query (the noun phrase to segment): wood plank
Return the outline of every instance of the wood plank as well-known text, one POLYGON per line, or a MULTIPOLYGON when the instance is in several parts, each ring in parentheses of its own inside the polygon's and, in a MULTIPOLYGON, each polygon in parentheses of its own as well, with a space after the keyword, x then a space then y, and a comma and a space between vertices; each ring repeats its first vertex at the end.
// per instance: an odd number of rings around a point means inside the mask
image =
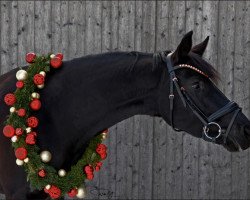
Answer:
POLYGON ((52 1, 51 4, 51 27, 52 35, 51 42, 52 40, 51 46, 52 44, 51 50, 53 53, 62 52, 64 55, 64 60, 65 58, 65 52, 63 52, 62 45, 62 29, 63 25, 61 21, 61 19, 64 14, 64 12, 61 12, 61 4, 63 4, 59 1, 52 1))
MULTIPOLYGON (((247 66, 244 65, 244 59, 246 55, 245 52, 245 40, 244 42, 246 32, 244 32, 244 26, 246 11, 245 12, 246 1, 242 1, 235 3, 235 15, 231 23, 235 22, 234 33, 234 49, 232 49, 234 56, 234 66, 233 71, 234 75, 233 92, 233 100, 238 103, 240 107, 242 107, 244 113, 249 117, 249 79, 249 74, 245 72, 247 72, 247 66)), ((247 187, 248 181, 246 178, 248 174, 248 151, 243 151, 241 152, 232 154, 232 198, 237 199, 247 199, 247 187)))
MULTIPOLYGON (((67 60, 68 60, 70 55, 68 46, 69 42, 69 8, 69 2, 67 1, 61 1, 60 10, 60 23, 61 21, 60 28, 61 29, 60 32, 61 42, 60 46, 61 50, 62 51, 64 55, 64 59, 67 60)), ((60 42, 60 39, 59 40, 60 42)))
MULTIPOLYGON (((166 159, 167 137, 167 125, 165 121, 161 118, 156 118, 155 116, 154 121, 154 139, 153 150, 154 154, 153 161, 153 192, 152 190, 153 195, 153 199, 164 199, 166 195, 165 193, 166 183, 166 168, 169 166, 166 166, 166 159)), ((156 46, 155 52, 161 51, 168 50, 169 46, 168 47, 169 42, 168 31, 168 14, 170 9, 169 6, 169 1, 158 1, 156 7, 156 41, 155 47, 156 46)))
MULTIPOLYGON (((214 188, 216 187, 214 181, 214 170, 213 161, 216 157, 217 152, 219 151, 220 147, 211 143, 201 140, 199 140, 199 184, 199 198, 205 199, 214 198, 214 188)), ((203 57, 209 61, 216 69, 217 66, 217 56, 218 28, 217 30, 218 24, 218 20, 214 20, 218 18, 218 2, 214 1, 203 1, 202 12, 202 37, 210 36, 209 42, 206 50, 203 57)))
MULTIPOLYGON (((178 199, 182 198, 182 184, 183 176, 182 178, 183 170, 183 133, 178 133, 172 130, 172 128, 168 125, 167 135, 167 139, 166 162, 166 198, 173 199, 178 199)), ((169 34, 169 50, 175 50, 180 42, 182 38, 185 33, 185 1, 170 1, 169 4, 170 9, 169 16, 169 24, 168 28, 169 34)))
MULTIPOLYGON (((183 191, 182 191, 184 199, 185 198, 190 199, 198 198, 198 191, 199 193, 198 186, 198 176, 199 168, 198 170, 199 165, 198 158, 199 139, 192 136, 188 134, 184 134, 183 137, 183 187, 182 185, 183 191)), ((202 2, 200 1, 190 1, 186 2, 186 32, 190 30, 194 30, 193 37, 193 45, 197 44, 203 41, 202 34, 202 2)))

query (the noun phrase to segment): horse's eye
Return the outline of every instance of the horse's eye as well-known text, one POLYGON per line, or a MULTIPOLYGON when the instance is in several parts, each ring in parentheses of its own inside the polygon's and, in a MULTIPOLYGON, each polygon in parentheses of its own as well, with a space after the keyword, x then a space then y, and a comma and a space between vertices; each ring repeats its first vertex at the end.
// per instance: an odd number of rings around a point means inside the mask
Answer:
POLYGON ((197 80, 197 82, 195 82, 192 84, 192 88, 196 89, 200 89, 200 84, 197 80))

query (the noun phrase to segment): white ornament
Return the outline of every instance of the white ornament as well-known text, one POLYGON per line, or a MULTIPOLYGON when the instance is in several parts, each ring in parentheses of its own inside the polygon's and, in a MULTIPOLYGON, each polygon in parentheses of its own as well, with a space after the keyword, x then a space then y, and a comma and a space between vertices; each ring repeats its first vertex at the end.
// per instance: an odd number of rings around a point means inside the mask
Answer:
POLYGON ((86 196, 86 189, 81 187, 79 189, 78 187, 78 192, 76 196, 81 199, 85 198, 86 196))
POLYGON ((12 137, 11 136, 11 141, 15 143, 16 142, 18 141, 18 137, 16 135, 12 137))
POLYGON ((58 174, 60 177, 64 177, 66 175, 66 171, 64 169, 60 169, 58 172, 58 174))
POLYGON ((11 113, 14 113, 16 111, 15 107, 11 107, 10 110, 11 113))
POLYGON ((44 88, 44 84, 40 84, 42 85, 38 85, 36 86, 40 89, 43 89, 44 88))
POLYGON ((28 157, 23 160, 26 164, 27 163, 29 162, 29 158, 28 157))
POLYGON ((107 137, 107 133, 102 133, 102 139, 106 139, 107 137))
POLYGON ((45 186, 45 189, 49 190, 51 188, 51 184, 50 186, 49 184, 45 186))
POLYGON ((19 159, 16 159, 16 163, 18 166, 22 166, 24 163, 24 161, 19 159))
POLYGON ((27 127, 26 129, 26 133, 30 133, 32 131, 31 127, 27 127))
POLYGON ((17 70, 16 76, 17 80, 22 81, 22 80, 26 80, 28 76, 28 73, 24 70, 19 70, 18 72, 17 70))
POLYGON ((40 98, 40 94, 35 92, 34 91, 31 95, 32 99, 33 98, 39 99, 40 98))
POLYGON ((46 76, 46 72, 42 71, 38 73, 42 75, 45 77, 46 76))
POLYGON ((52 157, 51 153, 48 151, 43 151, 40 153, 40 157, 42 161, 46 163, 50 161, 52 157))
POLYGON ((53 55, 52 53, 50 56, 51 59, 55 57, 54 53, 53 55))

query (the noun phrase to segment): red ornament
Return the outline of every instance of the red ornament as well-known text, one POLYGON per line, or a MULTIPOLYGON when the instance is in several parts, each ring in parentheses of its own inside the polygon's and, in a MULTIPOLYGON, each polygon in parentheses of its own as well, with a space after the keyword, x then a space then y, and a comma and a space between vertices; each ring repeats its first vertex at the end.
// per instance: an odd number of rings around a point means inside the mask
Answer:
POLYGON ((55 57, 50 60, 50 64, 53 68, 57 68, 61 67, 62 63, 62 60, 58 57, 55 56, 55 57))
POLYGON ((11 93, 9 93, 5 95, 4 100, 7 105, 10 106, 14 105, 16 101, 15 95, 11 93))
POLYGON ((26 149, 22 147, 18 148, 15 150, 15 155, 17 159, 24 160, 27 156, 28 153, 26 149))
POLYGON ((31 63, 33 63, 36 57, 36 54, 31 52, 29 53, 27 53, 26 56, 26 62, 31 63))
POLYGON ((92 174, 93 172, 94 171, 92 166, 88 165, 87 164, 84 168, 85 173, 88 174, 92 174))
POLYGON ((71 189, 68 193, 68 196, 72 198, 73 198, 77 195, 78 191, 78 190, 74 188, 75 189, 71 189))
POLYGON ((38 74, 34 75, 34 76, 33 80, 34 84, 38 85, 42 85, 44 83, 45 79, 45 77, 41 74, 38 74))
POLYGON ((89 180, 92 180, 94 178, 94 174, 87 174, 86 178, 89 180))
POLYGON ((96 162, 95 170, 98 171, 99 171, 102 165, 102 162, 98 162, 97 164, 96 162))
POLYGON ((106 153, 107 148, 106 145, 102 144, 98 144, 96 150, 97 153, 99 154, 106 153))
POLYGON ((36 133, 34 132, 30 132, 32 133, 27 134, 25 142, 27 143, 25 144, 34 145, 36 142, 36 133))
POLYGON ((108 133, 108 129, 104 129, 106 130, 102 131, 102 133, 107 134, 108 133))
POLYGON ((27 120, 27 125, 30 127, 34 128, 38 126, 38 122, 39 122, 37 118, 33 116, 31 118, 30 116, 27 120))
POLYGON ((57 53, 55 57, 57 57, 61 59, 62 61, 63 59, 63 54, 62 53, 58 53, 58 55, 57 53))
POLYGON ((30 106, 32 109, 37 111, 38 110, 41 108, 41 101, 39 99, 35 99, 31 101, 30 106))
POLYGON ((14 136, 15 132, 15 130, 11 125, 7 125, 3 128, 3 132, 4 136, 9 137, 7 138, 12 138, 10 137, 14 136))
POLYGON ((43 178, 46 176, 46 173, 44 169, 41 169, 38 173, 39 176, 43 178))
POLYGON ((16 83, 16 87, 20 89, 24 87, 24 82, 22 81, 17 81, 16 83))
POLYGON ((17 112, 18 116, 23 117, 26 115, 26 110, 22 108, 20 108, 17 112))
POLYGON ((15 133, 18 137, 19 136, 23 134, 23 129, 21 128, 16 128, 15 133))
POLYGON ((99 154, 102 160, 103 160, 107 157, 107 153, 106 152, 102 152, 104 153, 99 154))
POLYGON ((52 199, 56 199, 60 197, 61 195, 61 190, 57 187, 53 185, 50 187, 51 188, 47 190, 46 188, 44 189, 45 193, 48 193, 52 199))

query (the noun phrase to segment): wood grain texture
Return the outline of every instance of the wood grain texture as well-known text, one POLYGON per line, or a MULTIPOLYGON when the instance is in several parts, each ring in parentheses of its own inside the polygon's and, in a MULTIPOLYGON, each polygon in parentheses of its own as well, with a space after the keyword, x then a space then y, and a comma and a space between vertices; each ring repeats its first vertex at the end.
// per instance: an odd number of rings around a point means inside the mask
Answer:
MULTIPOLYGON (((1 49, 0 58, 1 74, 14 68, 25 64, 25 54, 31 50, 37 53, 62 52, 66 60, 85 55, 113 51, 135 51, 152 52, 166 50, 174 50, 185 33, 190 30, 194 30, 193 43, 196 44, 204 40, 209 34, 210 40, 204 56, 220 73, 222 81, 217 85, 229 98, 236 101, 242 108, 246 116, 250 117, 250 83, 249 79, 250 71, 250 1, 131 1, 121 0, 90 1, 0 1, 0 41, 1 49)), ((88 199, 182 199, 250 199, 250 154, 249 150, 237 153, 229 153, 223 147, 202 141, 187 134, 174 132, 161 118, 155 118, 137 115, 121 122, 111 127, 109 136, 105 143, 108 147, 108 156, 103 165, 103 169, 95 174, 94 180, 87 182, 88 199), (102 188, 110 191, 111 196, 104 194, 97 194, 90 191, 94 188, 102 188)), ((4 196, 0 195, 0 199, 4 199, 4 196)))

